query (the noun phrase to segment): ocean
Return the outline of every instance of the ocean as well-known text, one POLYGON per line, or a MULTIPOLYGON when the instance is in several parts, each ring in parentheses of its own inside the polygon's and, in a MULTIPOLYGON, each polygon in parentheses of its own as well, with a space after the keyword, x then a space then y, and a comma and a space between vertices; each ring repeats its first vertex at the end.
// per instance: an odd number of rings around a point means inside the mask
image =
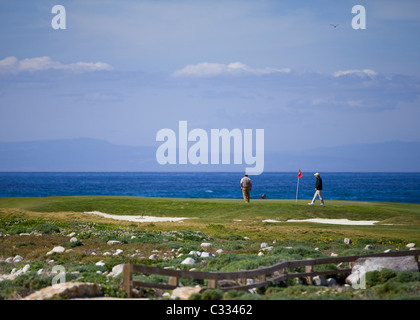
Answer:
MULTIPOLYGON (((186 198, 225 198, 238 199, 242 197, 240 186, 241 173, 198 173, 112 172, 99 173, 91 172, 52 172, 43 173, 0 173, 0 197, 34 197, 88 195, 134 196, 155 197, 186 198)), ((320 173, 323 180, 323 193, 326 203, 329 199, 344 200, 415 203, 420 203, 420 173, 320 173)), ((295 199, 297 188, 297 173, 283 172, 267 172, 257 176, 250 176, 254 187, 251 193, 251 200, 256 198, 265 193, 267 199, 295 199)), ((312 172, 303 172, 303 176, 299 180, 298 199, 312 199, 314 192, 315 178, 312 172)))

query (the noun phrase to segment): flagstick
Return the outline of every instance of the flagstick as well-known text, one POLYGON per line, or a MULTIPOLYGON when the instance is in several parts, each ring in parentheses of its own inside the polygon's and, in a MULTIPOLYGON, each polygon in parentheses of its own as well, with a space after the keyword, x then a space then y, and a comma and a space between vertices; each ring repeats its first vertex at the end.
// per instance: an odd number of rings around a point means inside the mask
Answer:
POLYGON ((297 204, 298 194, 299 180, 299 179, 298 177, 297 181, 298 179, 297 184, 296 198, 296 202, 297 204))

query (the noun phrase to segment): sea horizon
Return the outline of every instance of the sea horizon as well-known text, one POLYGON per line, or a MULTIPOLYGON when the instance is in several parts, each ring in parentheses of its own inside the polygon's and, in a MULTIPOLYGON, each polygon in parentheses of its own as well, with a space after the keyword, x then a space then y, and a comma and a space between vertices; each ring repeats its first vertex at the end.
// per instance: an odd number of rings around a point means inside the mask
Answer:
MULTIPOLYGON (((0 172, 0 197, 26 197, 106 195, 113 196, 133 196, 175 198, 212 198, 241 199, 242 195, 239 183, 244 174, 243 172, 0 172)), ((324 199, 388 202, 420 203, 420 172, 320 172, 324 186, 324 199)), ((298 199, 312 199, 314 194, 315 172, 303 172, 303 176, 298 180, 297 172, 266 172, 257 176, 250 176, 253 183, 253 189, 251 193, 251 199, 256 199, 265 194, 267 199, 295 199, 297 193, 298 199)))

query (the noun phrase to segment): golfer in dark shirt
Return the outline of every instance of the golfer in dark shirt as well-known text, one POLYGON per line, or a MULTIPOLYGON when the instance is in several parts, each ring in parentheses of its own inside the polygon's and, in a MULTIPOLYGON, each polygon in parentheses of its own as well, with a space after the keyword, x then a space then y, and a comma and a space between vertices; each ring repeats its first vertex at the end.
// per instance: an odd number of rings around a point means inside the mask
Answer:
POLYGON ((315 204, 316 199, 318 196, 321 202, 321 205, 324 205, 324 202, 322 194, 322 188, 323 190, 322 184, 322 180, 318 172, 313 175, 316 177, 315 192, 314 196, 311 202, 307 204, 311 205, 315 204))

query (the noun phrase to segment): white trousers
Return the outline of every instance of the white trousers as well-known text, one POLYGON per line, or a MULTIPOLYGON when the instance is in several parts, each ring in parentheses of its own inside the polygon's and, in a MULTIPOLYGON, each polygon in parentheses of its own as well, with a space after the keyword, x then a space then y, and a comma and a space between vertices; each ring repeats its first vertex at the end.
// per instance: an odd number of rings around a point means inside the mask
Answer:
POLYGON ((311 203, 314 204, 316 200, 316 199, 318 196, 321 202, 321 204, 324 204, 324 202, 322 194, 322 190, 316 190, 316 191, 313 198, 311 203))

